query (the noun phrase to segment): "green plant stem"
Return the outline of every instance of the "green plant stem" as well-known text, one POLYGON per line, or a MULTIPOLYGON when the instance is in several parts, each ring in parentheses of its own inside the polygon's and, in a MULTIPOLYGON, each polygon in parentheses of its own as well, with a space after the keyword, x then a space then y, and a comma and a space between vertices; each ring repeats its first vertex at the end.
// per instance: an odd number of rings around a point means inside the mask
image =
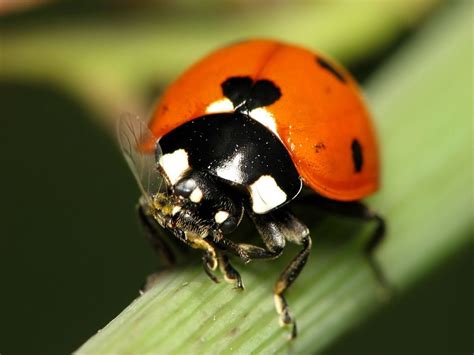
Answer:
MULTIPOLYGON (((376 254, 387 275, 399 292, 403 292, 442 261, 469 245, 472 232, 472 86, 470 74, 472 67, 472 28, 471 5, 468 1, 455 4, 437 18, 379 72, 368 86, 369 97, 378 123, 384 163, 383 190, 369 203, 388 218, 388 237, 376 254)), ((237 264, 247 288, 244 292, 237 292, 224 282, 214 286, 197 265, 187 266, 161 274, 157 284, 133 303, 79 349, 78 354, 112 353, 116 354, 137 353, 268 353, 292 350, 298 353, 313 353, 318 352, 383 305, 373 277, 361 253, 361 245, 370 231, 370 225, 360 229, 358 224, 334 218, 323 224, 310 226, 315 243, 309 263, 287 297, 297 318, 300 330, 299 338, 293 342, 286 341, 287 331, 279 327, 271 295, 273 281, 296 249, 292 248, 275 262, 255 262, 245 266, 237 264)))

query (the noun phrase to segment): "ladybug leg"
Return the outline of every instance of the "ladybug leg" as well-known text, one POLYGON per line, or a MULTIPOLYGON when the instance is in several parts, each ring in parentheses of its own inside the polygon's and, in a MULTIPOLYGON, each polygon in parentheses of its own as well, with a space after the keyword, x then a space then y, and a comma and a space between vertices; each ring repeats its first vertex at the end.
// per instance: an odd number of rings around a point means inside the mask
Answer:
POLYGON ((289 309, 284 293, 293 283, 299 275, 305 265, 311 250, 312 242, 310 237, 308 228, 300 221, 286 208, 281 208, 271 213, 262 215, 250 214, 250 216, 254 222, 256 227, 268 249, 277 253, 276 256, 280 255, 287 240, 303 246, 303 248, 291 261, 281 274, 274 286, 274 300, 276 309, 280 317, 280 322, 282 326, 291 325, 292 327, 290 338, 293 339, 297 336, 297 329, 296 322, 289 309))
POLYGON ((312 242, 310 237, 308 228, 286 209, 280 209, 273 213, 275 220, 279 221, 279 229, 284 235, 286 240, 302 245, 302 249, 290 262, 281 274, 274 286, 274 300, 276 309, 280 317, 280 323, 283 325, 292 325, 292 330, 289 338, 294 339, 297 335, 297 329, 296 322, 289 309, 288 304, 284 295, 285 291, 292 285, 304 267, 308 259, 311 250, 312 242))
POLYGON ((296 322, 289 309, 288 304, 284 296, 285 291, 289 288, 299 275, 307 260, 311 249, 312 244, 308 228, 286 209, 282 208, 271 213, 260 215, 249 213, 266 247, 264 248, 248 244, 236 243, 221 236, 215 239, 215 243, 222 248, 239 256, 247 262, 253 259, 274 259, 281 255, 287 240, 303 246, 303 248, 292 260, 282 273, 278 279, 274 286, 274 300, 276 309, 280 317, 280 321, 282 325, 292 325, 291 339, 295 338, 297 334, 296 322))
POLYGON ((139 203, 137 210, 138 217, 147 238, 151 244, 154 250, 160 257, 160 259, 164 261, 166 267, 172 267, 176 262, 176 258, 172 250, 165 241, 168 237, 165 233, 164 229, 160 226, 153 216, 146 212, 146 207, 139 203))
POLYGON ((278 230, 277 229, 273 230, 270 228, 265 229, 264 225, 260 222, 255 223, 262 227, 257 227, 257 228, 265 244, 265 248, 247 243, 236 243, 229 239, 222 237, 215 239, 215 243, 225 250, 241 258, 246 263, 247 263, 254 259, 274 259, 279 257, 282 253, 285 243, 285 239, 281 234, 277 234, 278 230), (274 237, 272 240, 272 232, 274 237))
POLYGON ((219 254, 215 246, 210 242, 200 236, 196 235, 192 233, 187 233, 177 229, 174 229, 173 232, 176 237, 191 247, 191 248, 203 250, 204 252, 202 260, 203 262, 203 267, 205 272, 214 283, 219 283, 219 279, 213 273, 217 268, 219 264, 219 254))
POLYGON ((257 259, 274 259, 279 257, 282 253, 282 249, 270 250, 255 245, 243 243, 235 243, 228 239, 224 238, 218 241, 219 246, 224 248, 228 251, 235 255, 240 257, 244 262, 244 263, 248 263, 252 260, 257 259))
POLYGON ((386 230, 386 224, 384 219, 379 214, 373 213, 368 209, 366 210, 373 214, 369 220, 376 222, 376 227, 368 242, 366 243, 364 251, 370 266, 382 290, 387 298, 390 298, 394 292, 394 288, 387 279, 383 270, 383 269, 375 257, 375 253, 376 249, 384 239, 386 230))
POLYGON ((280 316, 280 325, 292 325, 292 330, 290 336, 291 340, 297 337, 297 329, 296 322, 289 309, 288 304, 284 296, 284 292, 289 288, 299 275, 306 263, 311 250, 312 242, 310 236, 308 235, 302 237, 301 244, 303 245, 303 249, 294 257, 282 273, 274 286, 274 300, 276 309, 280 316))
POLYGON ((231 265, 228 257, 224 253, 220 253, 218 256, 220 269, 223 274, 226 281, 234 284, 236 289, 244 290, 244 286, 240 275, 237 270, 234 269, 232 265, 231 265))
POLYGON ((213 274, 213 272, 216 268, 218 264, 218 263, 216 255, 214 255, 206 251, 204 254, 202 259, 203 263, 203 268, 206 274, 213 282, 218 283, 220 282, 218 278, 213 274))
POLYGON ((254 259, 276 259, 281 255, 286 243, 285 229, 283 228, 284 224, 279 214, 275 212, 262 215, 258 215, 250 212, 248 213, 261 237, 266 247, 264 247, 243 243, 236 243, 231 240, 225 238, 221 235, 215 237, 215 242, 222 248, 238 256, 246 263, 247 263, 254 259))
POLYGON ((382 268, 375 257, 375 252, 377 248, 385 238, 386 230, 386 224, 384 218, 359 201, 349 202, 341 202, 328 199, 314 194, 303 196, 300 201, 306 204, 311 204, 329 213, 370 222, 374 222, 376 226, 370 238, 367 242, 364 248, 364 253, 371 269, 377 281, 386 297, 390 297, 394 293, 394 289, 385 276, 382 268))
MULTIPOLYGON (((218 253, 214 245, 200 236, 191 233, 187 233, 175 228, 176 229, 169 229, 175 238, 194 249, 200 249, 204 251, 203 257, 202 258, 204 271, 211 279, 213 281, 217 283, 219 282, 218 278, 213 274, 219 264, 218 257, 218 253)), ((147 206, 141 203, 138 208, 138 212, 140 220, 153 247, 159 254, 163 254, 165 259, 170 265, 175 264, 176 259, 171 249, 164 241, 161 234, 163 234, 164 230, 158 223, 151 214, 147 213, 147 206)))

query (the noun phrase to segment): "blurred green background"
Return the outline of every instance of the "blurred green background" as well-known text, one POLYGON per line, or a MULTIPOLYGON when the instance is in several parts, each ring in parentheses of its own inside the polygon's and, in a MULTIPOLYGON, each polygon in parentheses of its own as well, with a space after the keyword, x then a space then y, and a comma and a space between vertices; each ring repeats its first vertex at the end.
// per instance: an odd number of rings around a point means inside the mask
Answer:
MULTIPOLYGON (((2 163, 0 185, 2 200, 0 214, 2 229, 0 241, 0 354, 62 354, 72 352, 119 313, 135 298, 144 279, 157 265, 156 259, 141 233, 133 209, 139 191, 117 148, 113 134, 113 121, 123 110, 147 115, 157 96, 176 75, 204 53, 237 39, 253 37, 279 38, 322 50, 343 62, 364 85, 419 32, 456 7, 464 6, 472 14, 472 1, 412 1, 249 1, 102 1, 75 2, 35 1, 0 2, 1 59, 0 76, 0 155, 2 163)), ((464 354, 473 352, 473 296, 472 291, 473 255, 471 222, 470 241, 415 276, 416 281, 393 302, 363 320, 323 351, 328 354, 464 354)), ((436 216, 424 216, 420 223, 436 223, 436 216)), ((466 194, 471 194, 470 215, 472 216, 472 174, 470 186, 466 186, 466 194)), ((472 108, 472 54, 471 50, 470 96, 472 108)), ((454 125, 457 117, 448 117, 454 125)))

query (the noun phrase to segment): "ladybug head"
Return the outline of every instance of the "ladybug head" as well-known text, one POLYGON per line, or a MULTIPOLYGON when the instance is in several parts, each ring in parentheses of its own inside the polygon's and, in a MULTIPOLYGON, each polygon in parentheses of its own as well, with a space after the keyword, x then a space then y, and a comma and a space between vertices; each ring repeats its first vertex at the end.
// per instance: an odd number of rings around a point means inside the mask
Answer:
POLYGON ((167 220, 167 222, 163 223, 164 227, 182 230, 184 232, 191 232, 203 237, 211 233, 216 233, 228 234, 235 230, 241 221, 243 214, 243 208, 242 201, 237 198, 237 194, 227 185, 223 183, 217 178, 202 172, 190 170, 186 175, 181 178, 174 184, 170 186, 167 194, 157 194, 155 197, 155 203, 156 213, 161 215, 161 220, 167 220))

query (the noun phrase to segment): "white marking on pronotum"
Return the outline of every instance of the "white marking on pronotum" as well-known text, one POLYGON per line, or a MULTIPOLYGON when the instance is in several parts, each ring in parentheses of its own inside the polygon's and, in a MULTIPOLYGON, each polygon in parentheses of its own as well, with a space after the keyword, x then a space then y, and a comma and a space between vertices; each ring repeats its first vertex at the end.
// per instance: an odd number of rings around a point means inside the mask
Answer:
POLYGON ((244 178, 241 166, 244 158, 242 153, 239 152, 234 155, 231 160, 226 161, 223 165, 216 169, 217 176, 223 179, 237 183, 242 183, 244 178))
POLYGON ((262 107, 254 109, 253 110, 249 112, 249 116, 253 119, 257 121, 269 129, 276 135, 279 137, 277 130, 277 126, 276 123, 275 118, 271 112, 266 109, 262 107))
POLYGON ((223 98, 213 102, 207 106, 206 110, 206 113, 215 113, 226 112, 230 112, 234 111, 233 103, 227 98, 223 98))
POLYGON ((201 189, 198 187, 196 187, 192 192, 189 197, 191 201, 195 203, 199 203, 203 197, 203 193, 201 189))
POLYGON ((269 175, 263 175, 256 181, 250 185, 250 193, 252 201, 252 208, 255 213, 261 214, 265 213, 282 204, 287 200, 287 196, 285 192, 278 186, 274 178, 269 175))
POLYGON ((188 161, 188 156, 187 152, 183 149, 179 149, 171 153, 166 154, 160 157, 159 163, 163 169, 171 183, 173 185, 177 182, 190 167, 188 161))
POLYGON ((215 215, 215 221, 219 224, 223 223, 229 216, 229 213, 225 211, 218 211, 215 215))
MULTIPOLYGON (((274 115, 269 111, 263 107, 258 107, 247 113, 251 118, 257 121, 272 131, 276 135, 280 138, 277 129, 276 121, 274 115)), ((208 105, 205 111, 207 113, 211 113, 232 112, 236 110, 241 106, 245 104, 245 102, 241 103, 238 107, 234 107, 232 102, 227 98, 224 98, 217 100, 208 105)))

